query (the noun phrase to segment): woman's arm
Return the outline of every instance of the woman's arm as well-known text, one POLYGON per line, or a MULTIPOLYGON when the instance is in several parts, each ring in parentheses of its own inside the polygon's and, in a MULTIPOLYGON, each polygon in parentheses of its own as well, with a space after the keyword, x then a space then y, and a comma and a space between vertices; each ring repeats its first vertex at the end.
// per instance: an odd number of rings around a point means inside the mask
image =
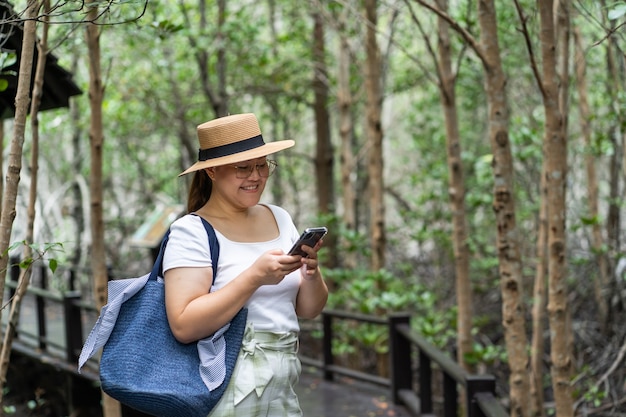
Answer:
POLYGON ((209 336, 231 320, 258 288, 263 285, 275 285, 282 281, 285 276, 301 266, 301 262, 295 257, 285 255, 280 249, 263 253, 252 265, 223 287, 216 291, 209 293, 212 283, 212 268, 208 267, 196 268, 181 267, 168 270, 164 273, 165 291, 165 301, 168 320, 173 334, 181 343, 189 343, 209 336))
POLYGON ((321 247, 322 240, 312 248, 305 245, 301 248, 310 256, 301 258, 302 265, 301 270, 301 280, 296 302, 296 312, 299 317, 309 319, 315 318, 321 313, 325 306, 328 298, 328 289, 321 272, 318 264, 317 253, 321 247))
POLYGON ((231 320, 258 287, 248 269, 244 271, 241 275, 219 290, 214 292, 209 292, 212 284, 212 268, 176 268, 166 271, 164 275, 165 289, 165 301, 168 320, 173 334, 181 343, 189 343, 211 335, 231 320))

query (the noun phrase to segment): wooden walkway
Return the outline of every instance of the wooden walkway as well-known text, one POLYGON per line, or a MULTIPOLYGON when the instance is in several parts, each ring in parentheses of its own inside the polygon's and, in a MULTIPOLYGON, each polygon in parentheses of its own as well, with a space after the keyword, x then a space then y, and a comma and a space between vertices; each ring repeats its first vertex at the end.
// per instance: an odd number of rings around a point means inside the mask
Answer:
POLYGON ((324 380, 321 373, 313 369, 304 369, 301 377, 297 392, 302 410, 305 417, 375 417, 379 416, 396 417, 408 417, 412 416, 405 408, 394 404, 390 397, 389 390, 378 386, 346 378, 337 378, 337 382, 324 380))

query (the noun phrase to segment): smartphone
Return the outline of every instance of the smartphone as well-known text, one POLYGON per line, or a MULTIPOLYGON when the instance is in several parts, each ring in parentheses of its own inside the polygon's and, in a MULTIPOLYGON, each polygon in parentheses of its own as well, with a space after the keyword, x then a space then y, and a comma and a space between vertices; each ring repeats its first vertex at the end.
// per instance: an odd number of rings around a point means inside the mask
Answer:
POLYGON ((321 239, 327 234, 327 227, 313 227, 306 229, 295 243, 288 253, 290 255, 300 255, 304 257, 309 255, 301 249, 301 245, 306 245, 312 247, 321 239))

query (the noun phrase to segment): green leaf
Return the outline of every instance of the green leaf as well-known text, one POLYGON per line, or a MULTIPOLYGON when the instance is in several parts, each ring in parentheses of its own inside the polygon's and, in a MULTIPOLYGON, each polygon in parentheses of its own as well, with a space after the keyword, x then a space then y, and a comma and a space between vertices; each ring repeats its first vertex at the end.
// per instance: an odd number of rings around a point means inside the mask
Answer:
POLYGON ((49 267, 53 274, 54 274, 58 266, 57 260, 53 258, 49 260, 49 267))
POLYGON ((616 4, 608 13, 608 18, 611 20, 615 20, 620 18, 626 15, 626 3, 622 4, 616 4))
POLYGON ((26 269, 30 267, 34 261, 32 258, 27 258, 29 259, 22 260, 19 265, 21 269, 26 269))
POLYGON ((588 217, 582 216, 580 219, 583 224, 586 225, 595 225, 599 224, 599 220, 598 216, 588 217))

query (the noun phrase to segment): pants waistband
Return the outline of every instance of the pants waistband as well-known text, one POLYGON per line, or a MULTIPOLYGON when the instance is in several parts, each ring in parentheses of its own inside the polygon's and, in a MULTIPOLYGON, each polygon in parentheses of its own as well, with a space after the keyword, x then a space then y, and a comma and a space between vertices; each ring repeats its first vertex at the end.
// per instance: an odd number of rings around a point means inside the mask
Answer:
POLYGON ((254 340, 263 349, 285 352, 297 353, 299 346, 298 332, 289 332, 279 333, 267 331, 262 331, 254 330, 251 324, 247 325, 243 340, 243 343, 249 342, 254 340))

